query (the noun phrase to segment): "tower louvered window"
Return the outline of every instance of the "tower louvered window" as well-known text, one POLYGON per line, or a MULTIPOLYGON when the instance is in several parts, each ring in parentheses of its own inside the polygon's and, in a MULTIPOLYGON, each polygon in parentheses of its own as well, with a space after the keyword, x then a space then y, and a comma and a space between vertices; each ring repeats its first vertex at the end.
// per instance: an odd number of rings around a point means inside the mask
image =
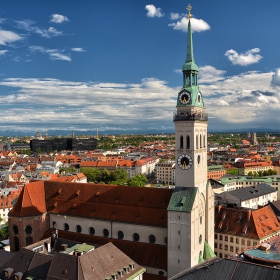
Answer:
POLYGON ((183 149, 183 136, 181 134, 180 139, 180 149, 183 149))
POLYGON ((186 149, 190 149, 190 138, 187 134, 186 141, 186 149))

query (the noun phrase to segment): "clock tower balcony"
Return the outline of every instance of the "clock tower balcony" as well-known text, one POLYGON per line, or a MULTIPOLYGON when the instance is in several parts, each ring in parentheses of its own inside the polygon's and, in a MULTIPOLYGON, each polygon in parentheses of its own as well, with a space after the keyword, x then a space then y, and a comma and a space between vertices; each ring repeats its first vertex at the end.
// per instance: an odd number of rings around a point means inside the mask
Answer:
POLYGON ((191 121, 195 120, 202 121, 208 121, 208 114, 204 113, 192 113, 192 114, 180 112, 181 113, 176 112, 174 113, 173 114, 173 121, 191 121))

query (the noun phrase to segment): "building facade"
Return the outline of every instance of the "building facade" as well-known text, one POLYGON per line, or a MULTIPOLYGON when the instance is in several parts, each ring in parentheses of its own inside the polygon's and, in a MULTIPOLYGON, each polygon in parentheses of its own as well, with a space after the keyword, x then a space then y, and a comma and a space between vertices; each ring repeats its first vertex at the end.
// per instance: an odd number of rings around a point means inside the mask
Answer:
POLYGON ((176 167, 175 161, 166 161, 162 162, 159 162, 156 166, 156 177, 157 183, 161 183, 165 184, 174 185, 175 183, 175 165, 176 167))

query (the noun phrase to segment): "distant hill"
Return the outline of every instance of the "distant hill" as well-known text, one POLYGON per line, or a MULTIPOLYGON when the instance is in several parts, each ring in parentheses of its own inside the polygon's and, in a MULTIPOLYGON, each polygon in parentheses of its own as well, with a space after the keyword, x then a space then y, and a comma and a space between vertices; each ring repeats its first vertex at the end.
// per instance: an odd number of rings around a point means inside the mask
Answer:
MULTIPOLYGON (((176 131, 172 130, 165 130, 163 129, 159 130, 153 129, 148 130, 130 130, 132 131, 126 130, 116 130, 98 131, 98 135, 113 134, 172 134, 176 131)), ((249 132, 264 133, 279 133, 280 129, 278 130, 262 127, 256 128, 247 128, 233 129, 229 129, 225 131, 212 129, 207 132, 211 133, 245 133, 249 132)), ((35 136, 37 131, 33 130, 25 131, 5 130, 0 131, 0 136, 35 136)), ((72 137, 72 130, 48 130, 48 136, 67 136, 72 137)), ((96 136, 96 130, 85 130, 81 131, 77 130, 73 130, 75 135, 89 135, 96 136)), ((45 138, 45 132, 40 130, 41 135, 45 138)))

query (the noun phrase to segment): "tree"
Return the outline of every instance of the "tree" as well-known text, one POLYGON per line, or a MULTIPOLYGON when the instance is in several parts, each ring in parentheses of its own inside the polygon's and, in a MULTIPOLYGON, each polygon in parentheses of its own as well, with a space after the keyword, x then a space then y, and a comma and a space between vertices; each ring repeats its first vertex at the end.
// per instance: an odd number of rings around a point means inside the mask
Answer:
POLYGON ((146 176, 142 175, 143 174, 139 174, 133 177, 128 180, 128 184, 129 186, 133 186, 144 187, 147 181, 147 180, 146 176))
POLYGON ((0 235, 4 238, 6 239, 9 238, 9 232, 7 224, 6 226, 2 227, 0 230, 0 235))
POLYGON ((126 170, 122 169, 118 169, 116 170, 111 172, 110 174, 111 184, 115 184, 122 185, 126 184, 128 180, 128 175, 126 170))
POLYGON ((104 169, 101 174, 101 179, 103 182, 108 183, 110 180, 110 172, 106 169, 104 169))
POLYGON ((100 170, 96 168, 87 167, 83 167, 79 170, 87 177, 88 182, 95 182, 100 180, 100 170))
POLYGON ((115 171, 115 172, 117 176, 117 178, 115 178, 119 181, 122 181, 127 182, 128 178, 128 174, 126 170, 122 169, 119 169, 115 171))
POLYGON ((277 173, 278 172, 272 169, 269 169, 268 171, 267 169, 268 175, 276 175, 277 173))

